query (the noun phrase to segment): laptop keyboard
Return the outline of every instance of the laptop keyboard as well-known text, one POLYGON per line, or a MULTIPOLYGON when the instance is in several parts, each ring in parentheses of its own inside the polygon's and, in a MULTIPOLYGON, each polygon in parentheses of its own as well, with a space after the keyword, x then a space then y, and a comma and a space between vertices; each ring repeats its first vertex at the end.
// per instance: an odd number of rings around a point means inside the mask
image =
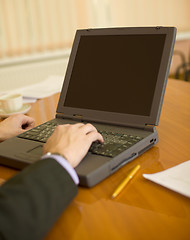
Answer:
MULTIPOLYGON (((93 143, 92 144, 89 150, 90 152, 94 154, 101 155, 109 157, 114 157, 126 150, 144 138, 138 136, 128 135, 130 134, 117 133, 109 131, 99 131, 102 135, 104 139, 104 143, 102 144, 97 141, 93 143)), ((22 138, 36 141, 45 143, 51 135, 57 125, 55 122, 47 122, 30 130, 19 135, 18 137, 22 138)))
POLYGON ((94 142, 91 146, 90 151, 95 154, 102 155, 110 157, 114 157, 126 150, 138 142, 143 139, 142 137, 125 134, 112 132, 108 131, 99 131, 102 135, 104 139, 104 143, 102 144, 98 142, 94 142))
POLYGON ((47 122, 34 128, 30 130, 19 135, 18 137, 31 140, 38 141, 44 143, 45 143, 52 134, 54 130, 58 124, 57 124, 54 122, 47 122))

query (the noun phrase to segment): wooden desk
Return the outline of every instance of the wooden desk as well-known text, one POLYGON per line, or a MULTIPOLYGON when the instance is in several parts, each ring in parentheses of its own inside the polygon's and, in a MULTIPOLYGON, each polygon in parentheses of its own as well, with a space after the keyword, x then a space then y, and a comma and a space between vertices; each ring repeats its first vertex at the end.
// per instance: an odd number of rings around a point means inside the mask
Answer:
MULTIPOLYGON (((116 173, 91 189, 79 188, 79 193, 59 219, 46 238, 46 240, 67 239, 78 240, 95 239, 103 240, 112 239, 121 240, 162 239, 183 240, 190 239, 190 199, 147 180, 142 177, 142 173, 153 173, 163 170, 190 159, 190 83, 173 80, 169 80, 167 87, 158 131, 160 140, 157 145, 132 162, 125 166, 116 173), (141 170, 131 181, 122 193, 113 201, 110 197, 114 190, 134 165, 141 164, 141 170)), ((38 101, 33 107, 28 115, 35 117, 37 125, 54 117, 58 96, 56 95, 46 99, 38 101)), ((6 178, 12 176, 16 171, 9 168, 0 167, 0 176, 6 178)))

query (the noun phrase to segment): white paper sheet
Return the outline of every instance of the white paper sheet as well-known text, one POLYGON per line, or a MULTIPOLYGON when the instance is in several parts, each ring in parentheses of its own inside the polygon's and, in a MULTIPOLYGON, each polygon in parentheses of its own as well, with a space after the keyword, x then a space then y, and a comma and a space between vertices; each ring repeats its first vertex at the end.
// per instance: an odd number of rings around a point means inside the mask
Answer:
POLYGON ((22 94, 24 97, 40 99, 43 98, 48 97, 56 93, 60 92, 63 84, 63 77, 61 76, 50 76, 45 80, 39 83, 32 85, 29 86, 22 89, 22 94))
POLYGON ((56 93, 61 92, 62 87, 63 83, 63 76, 58 76, 54 75, 56 76, 50 76, 46 79, 45 80, 38 83, 29 85, 22 88, 18 88, 13 90, 9 92, 4 93, 0 92, 0 96, 1 95, 9 93, 20 93, 23 95, 25 104, 26 103, 31 102, 35 102, 36 99, 40 99, 43 98, 48 97, 56 93))
POLYGON ((143 177, 163 186, 179 193, 185 196, 190 197, 190 160, 173 167, 158 173, 150 174, 143 174, 143 177))

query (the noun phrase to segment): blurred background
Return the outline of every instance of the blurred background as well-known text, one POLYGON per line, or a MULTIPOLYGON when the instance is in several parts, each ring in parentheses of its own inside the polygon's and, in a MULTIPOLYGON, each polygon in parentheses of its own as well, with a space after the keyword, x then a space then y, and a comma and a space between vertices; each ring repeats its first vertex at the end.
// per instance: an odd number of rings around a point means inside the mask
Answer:
POLYGON ((177 27, 178 31, 170 73, 170 77, 177 78, 181 80, 190 81, 190 0, 0 0, 0 92, 6 91, 10 89, 37 82, 44 79, 50 75, 64 75, 73 41, 76 29, 87 28, 116 27, 143 26, 173 26, 177 27))

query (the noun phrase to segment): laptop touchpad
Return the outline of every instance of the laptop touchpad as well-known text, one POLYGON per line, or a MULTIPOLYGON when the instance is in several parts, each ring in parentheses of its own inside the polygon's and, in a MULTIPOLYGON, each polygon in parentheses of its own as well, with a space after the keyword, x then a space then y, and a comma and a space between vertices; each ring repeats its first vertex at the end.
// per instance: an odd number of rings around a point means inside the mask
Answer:
POLYGON ((40 145, 36 147, 31 149, 32 150, 29 150, 26 152, 33 155, 42 156, 43 152, 43 145, 40 145))

